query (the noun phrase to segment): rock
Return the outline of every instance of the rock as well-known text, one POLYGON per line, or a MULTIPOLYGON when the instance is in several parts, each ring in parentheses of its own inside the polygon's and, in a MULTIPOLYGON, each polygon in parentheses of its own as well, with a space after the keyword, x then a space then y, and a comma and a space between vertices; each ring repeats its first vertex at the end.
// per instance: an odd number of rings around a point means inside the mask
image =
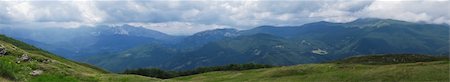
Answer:
POLYGON ((40 61, 40 62, 47 64, 52 62, 53 61, 49 59, 45 59, 40 61))
POLYGON ((2 45, 0 45, 0 56, 2 56, 6 55, 7 51, 5 47, 2 45))
POLYGON ((44 72, 41 70, 34 70, 29 74, 33 76, 35 76, 40 75, 44 72))
POLYGON ((27 54, 23 54, 20 58, 17 59, 16 63, 18 63, 18 64, 22 62, 22 61, 25 62, 31 60, 31 59, 27 54))
POLYGON ((29 61, 31 59, 27 54, 23 54, 19 59, 21 61, 29 61))

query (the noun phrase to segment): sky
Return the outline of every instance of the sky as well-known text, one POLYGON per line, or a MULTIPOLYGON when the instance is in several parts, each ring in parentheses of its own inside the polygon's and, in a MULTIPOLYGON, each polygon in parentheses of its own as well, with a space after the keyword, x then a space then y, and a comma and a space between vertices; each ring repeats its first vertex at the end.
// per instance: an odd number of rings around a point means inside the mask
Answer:
POLYGON ((264 25, 285 26, 301 25, 307 23, 320 21, 337 22, 349 22, 359 18, 372 18, 393 19, 414 22, 421 22, 437 24, 450 24, 450 0, 408 0, 404 1, 400 0, 309 0, 283 0, 271 1, 267 0, 227 1, 197 0, 193 1, 179 0, 160 1, 156 0, 138 0, 116 1, 91 1, 87 0, 83 1, 29 1, 25 0, 17 1, 2 1, 0 3, 0 27, 11 27, 44 28, 48 27, 57 28, 67 28, 94 27, 97 25, 121 25, 126 24, 143 27, 173 35, 189 35, 201 31, 222 28, 233 28, 242 30, 264 25))

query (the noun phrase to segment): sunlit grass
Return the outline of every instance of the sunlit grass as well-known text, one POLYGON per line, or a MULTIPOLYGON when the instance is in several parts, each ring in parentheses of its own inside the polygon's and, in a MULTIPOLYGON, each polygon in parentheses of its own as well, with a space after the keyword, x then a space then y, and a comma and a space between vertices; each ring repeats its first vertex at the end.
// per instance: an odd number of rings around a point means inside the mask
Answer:
POLYGON ((449 74, 449 61, 436 61, 434 62, 428 62, 408 63, 404 64, 382 65, 372 65, 350 64, 310 64, 294 66, 280 67, 273 68, 252 70, 242 71, 225 71, 213 72, 202 74, 190 76, 175 78, 175 80, 184 81, 191 81, 195 82, 202 81, 210 82, 223 81, 233 81, 237 82, 248 81, 271 81, 275 82, 282 81, 287 81, 291 82, 300 81, 308 81, 306 82, 315 81, 335 81, 358 82, 363 81, 400 82, 423 81, 441 81, 446 82, 450 81, 449 74))

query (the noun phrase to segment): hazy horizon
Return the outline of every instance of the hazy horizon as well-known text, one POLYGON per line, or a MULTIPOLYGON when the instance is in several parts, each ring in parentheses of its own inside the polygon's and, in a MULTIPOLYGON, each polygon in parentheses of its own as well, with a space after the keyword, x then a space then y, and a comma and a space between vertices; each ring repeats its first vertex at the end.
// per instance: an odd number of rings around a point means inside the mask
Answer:
POLYGON ((172 35, 190 35, 202 31, 220 28, 249 29, 259 26, 267 25, 280 26, 298 26, 307 23, 320 21, 337 22, 348 22, 360 18, 373 18, 392 19, 413 22, 422 22, 438 24, 450 24, 449 6, 450 1, 446 0, 431 0, 421 1, 417 0, 407 1, 362 0, 348 1, 323 0, 313 1, 309 0, 291 1, 272 1, 268 0, 256 1, 179 1, 147 1, 132 0, 128 1, 3 1, 0 4, 0 27, 24 27, 28 28, 39 27, 76 28, 85 26, 108 25, 119 25, 128 24, 134 26, 140 26, 172 35))

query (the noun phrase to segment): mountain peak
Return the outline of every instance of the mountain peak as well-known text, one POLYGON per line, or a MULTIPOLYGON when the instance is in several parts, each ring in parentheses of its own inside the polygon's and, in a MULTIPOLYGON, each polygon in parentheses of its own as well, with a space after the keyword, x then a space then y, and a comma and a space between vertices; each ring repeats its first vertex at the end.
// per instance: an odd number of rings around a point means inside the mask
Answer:
POLYGON ((264 25, 262 26, 255 27, 258 28, 272 28, 276 26, 264 25))
POLYGON ((398 23, 406 23, 408 22, 399 20, 387 19, 373 18, 360 18, 358 19, 357 19, 351 22, 348 23, 353 24, 367 24, 382 23, 387 23, 391 24, 398 23))

